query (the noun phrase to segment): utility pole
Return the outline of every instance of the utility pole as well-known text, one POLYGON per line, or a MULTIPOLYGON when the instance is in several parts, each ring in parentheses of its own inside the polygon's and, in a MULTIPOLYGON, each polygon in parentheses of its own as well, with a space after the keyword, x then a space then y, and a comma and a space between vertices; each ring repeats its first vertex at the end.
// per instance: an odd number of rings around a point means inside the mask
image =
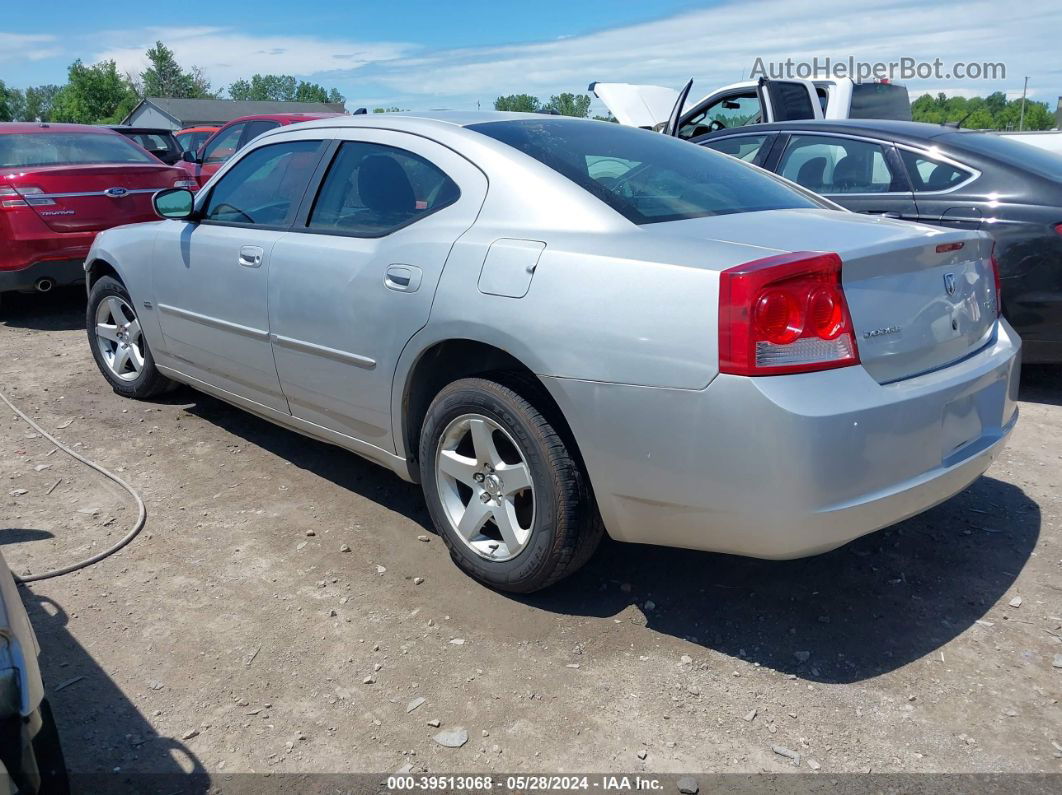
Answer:
POLYGON ((1026 97, 1029 77, 1025 76, 1022 101, 1019 124, 1019 132, 1023 131, 1023 125, 1026 102, 1026 97))

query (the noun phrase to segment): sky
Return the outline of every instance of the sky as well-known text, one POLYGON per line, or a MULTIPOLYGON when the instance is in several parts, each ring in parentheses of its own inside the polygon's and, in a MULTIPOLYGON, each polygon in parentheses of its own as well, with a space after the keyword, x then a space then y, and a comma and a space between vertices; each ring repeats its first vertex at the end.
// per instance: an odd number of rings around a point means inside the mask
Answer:
MULTIPOLYGON (((502 0, 394 0, 390 3, 331 0, 288 0, 284 2, 149 4, 127 0, 53 0, 47 6, 4 0, 0 34, 0 80, 13 87, 64 82, 67 66, 77 57, 89 64, 112 58, 123 72, 136 73, 144 68, 144 50, 159 39, 174 50, 183 67, 200 66, 217 90, 254 73, 285 73, 340 89, 349 108, 385 106, 412 108, 489 109, 497 95, 528 92, 544 99, 562 91, 584 92, 592 81, 648 83, 676 87, 693 77, 693 97, 748 77, 757 57, 769 61, 854 58, 865 61, 942 60, 947 68, 956 61, 1005 63, 1005 79, 960 80, 935 78, 903 80, 913 95, 937 91, 970 96, 1001 90, 1020 97, 1025 76, 1029 77, 1029 96, 1054 106, 1062 93, 1062 1, 1040 0, 1002 4, 997 0, 878 0, 871 5, 842 0, 581 0, 517 2, 502 0)), ((592 110, 604 111, 597 99, 592 110)))

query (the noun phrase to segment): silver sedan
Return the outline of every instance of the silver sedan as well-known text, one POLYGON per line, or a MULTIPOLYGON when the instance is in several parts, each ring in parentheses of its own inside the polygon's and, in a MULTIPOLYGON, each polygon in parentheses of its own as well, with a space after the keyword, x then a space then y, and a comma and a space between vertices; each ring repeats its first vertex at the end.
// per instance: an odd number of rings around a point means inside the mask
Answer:
POLYGON ((602 122, 517 114, 392 114, 320 120, 265 133, 240 152, 195 196, 178 188, 155 195, 160 221, 104 231, 86 260, 89 340, 100 370, 118 394, 143 399, 185 383, 304 434, 339 445, 422 485, 432 519, 458 566, 492 587, 524 593, 547 586, 585 563, 606 530, 614 539, 773 558, 812 555, 908 517, 961 491, 989 467, 1015 423, 1020 341, 999 314, 998 276, 987 235, 852 214, 756 167, 665 136, 602 122))

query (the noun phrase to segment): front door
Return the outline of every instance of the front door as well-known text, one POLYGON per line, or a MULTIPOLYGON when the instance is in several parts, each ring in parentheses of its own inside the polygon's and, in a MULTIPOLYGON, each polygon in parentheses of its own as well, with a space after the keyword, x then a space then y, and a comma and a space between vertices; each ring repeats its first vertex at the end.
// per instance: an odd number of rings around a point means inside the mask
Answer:
POLYGON ((272 251, 269 293, 269 324, 280 382, 294 417, 393 452, 390 407, 392 382, 401 350, 411 337, 426 324, 438 281, 452 246, 473 223, 485 198, 487 183, 483 173, 449 149, 418 136, 386 131, 351 131, 336 150, 313 203, 293 231, 280 237, 272 251))
POLYGON ((269 340, 267 296, 269 270, 274 245, 290 224, 324 146, 320 141, 292 141, 258 147, 241 158, 198 203, 196 222, 165 222, 156 245, 156 258, 152 266, 157 315, 166 341, 166 354, 159 362, 214 387, 266 407, 287 413, 287 405, 280 388, 269 340))

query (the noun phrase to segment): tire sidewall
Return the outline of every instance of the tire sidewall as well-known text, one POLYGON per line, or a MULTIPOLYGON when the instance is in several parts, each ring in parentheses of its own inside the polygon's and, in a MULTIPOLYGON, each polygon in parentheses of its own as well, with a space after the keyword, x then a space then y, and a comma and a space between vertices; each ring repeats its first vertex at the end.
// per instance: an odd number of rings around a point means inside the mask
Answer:
POLYGON ((109 276, 103 276, 93 286, 90 292, 86 313, 86 328, 91 352, 101 372, 116 393, 129 397, 136 398, 149 396, 156 391, 159 377, 143 328, 143 323, 128 292, 120 282, 109 276), (127 381, 119 378, 112 373, 103 358, 95 331, 97 309, 104 299, 112 296, 120 298, 129 306, 137 320, 141 322, 141 340, 144 359, 144 366, 136 379, 127 381))
POLYGON ((478 388, 467 382, 445 388, 429 408, 421 435, 420 456, 422 485, 430 514, 454 560, 462 569, 486 584, 510 590, 524 590, 523 585, 546 579, 551 563, 561 505, 560 491, 545 441, 521 402, 507 400, 503 392, 478 388), (457 534, 451 526, 439 496, 435 463, 443 432, 454 419, 467 414, 480 414, 496 422, 510 434, 530 471, 533 482, 534 516, 530 541, 516 557, 505 561, 491 561, 475 553, 457 534))

